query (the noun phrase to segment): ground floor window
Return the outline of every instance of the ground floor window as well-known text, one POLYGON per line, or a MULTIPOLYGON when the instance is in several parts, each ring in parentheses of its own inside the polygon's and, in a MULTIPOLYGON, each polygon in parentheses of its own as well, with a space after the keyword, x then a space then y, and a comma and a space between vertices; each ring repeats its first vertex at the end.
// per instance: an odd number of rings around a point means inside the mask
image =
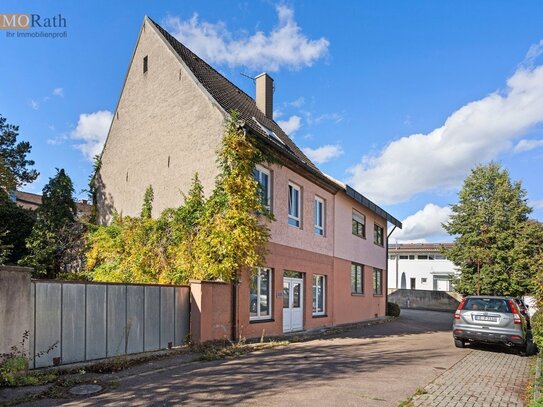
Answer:
POLYGON ((250 320, 263 319, 267 319, 271 318, 271 310, 272 274, 272 270, 267 268, 259 268, 252 272, 250 282, 250 320))
POLYGON ((376 295, 381 295, 383 294, 382 287, 382 276, 383 272, 381 269, 375 268, 374 267, 373 278, 373 294, 376 295))
POLYGON ((325 315, 325 301, 326 281, 325 276, 321 275, 313 275, 313 315, 325 315))
POLYGON ((364 272, 363 265, 354 263, 352 263, 351 268, 351 294, 363 294, 364 290, 363 277, 364 279, 364 272))

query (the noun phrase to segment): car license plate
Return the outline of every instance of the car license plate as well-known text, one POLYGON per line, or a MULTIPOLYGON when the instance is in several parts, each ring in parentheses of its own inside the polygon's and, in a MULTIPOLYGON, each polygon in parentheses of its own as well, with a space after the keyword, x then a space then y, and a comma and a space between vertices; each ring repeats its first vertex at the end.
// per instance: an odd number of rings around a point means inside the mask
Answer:
POLYGON ((475 320, 479 321, 496 322, 497 322, 497 317, 493 316, 475 315, 474 318, 475 320))

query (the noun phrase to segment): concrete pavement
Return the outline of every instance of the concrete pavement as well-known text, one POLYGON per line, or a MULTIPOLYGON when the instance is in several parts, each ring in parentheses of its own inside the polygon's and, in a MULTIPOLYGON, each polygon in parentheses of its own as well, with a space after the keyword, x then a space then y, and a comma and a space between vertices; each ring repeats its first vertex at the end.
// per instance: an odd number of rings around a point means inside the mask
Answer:
POLYGON ((398 320, 341 333, 334 337, 293 344, 280 348, 256 352, 234 359, 206 362, 194 362, 163 366, 156 362, 149 370, 141 367, 132 375, 129 370, 120 375, 106 375, 103 380, 118 380, 118 388, 89 398, 65 400, 41 400, 30 404, 38 406, 64 405, 77 406, 106 405, 187 405, 210 406, 250 405, 269 406, 285 405, 308 406, 396 406, 398 402, 413 394, 417 387, 426 385, 468 354, 471 350, 454 348, 450 332, 452 314, 438 312, 402 310, 402 315, 398 320))

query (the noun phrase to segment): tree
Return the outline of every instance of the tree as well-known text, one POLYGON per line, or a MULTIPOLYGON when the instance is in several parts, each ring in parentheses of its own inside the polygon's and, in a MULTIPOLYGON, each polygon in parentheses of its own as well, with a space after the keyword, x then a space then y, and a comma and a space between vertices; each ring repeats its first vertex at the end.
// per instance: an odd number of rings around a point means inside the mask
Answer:
POLYGON ((31 234, 26 242, 29 253, 21 262, 21 264, 33 267, 38 275, 46 277, 53 278, 62 270, 62 264, 60 260, 62 256, 62 247, 59 243, 62 230, 75 223, 77 212, 73 196, 74 188, 71 179, 61 168, 42 190, 42 204, 37 210, 36 222, 31 234))
POLYGON ((520 237, 515 244, 514 255, 516 259, 515 266, 513 267, 514 279, 517 281, 525 281, 528 287, 527 292, 535 295, 540 304, 540 310, 543 302, 543 223, 533 220, 529 220, 522 229, 520 237))
POLYGON ((519 265, 517 252, 515 248, 522 236, 531 209, 526 202, 526 193, 520 182, 511 182, 508 172, 496 163, 477 166, 466 179, 459 195, 459 203, 451 206, 453 212, 448 223, 443 225, 449 234, 456 236, 454 246, 445 253, 462 271, 456 286, 457 291, 465 294, 524 295, 530 288, 530 283, 517 272, 519 265))
POLYGON ((266 221, 273 217, 263 205, 259 192, 259 186, 253 176, 254 166, 266 158, 253 139, 247 135, 234 114, 228 125, 218 157, 220 171, 215 188, 207 201, 197 173, 194 177, 191 188, 182 205, 177 208, 166 209, 156 220, 151 217, 153 197, 152 188, 147 188, 139 217, 122 216, 115 215, 111 225, 93 227, 88 235, 87 267, 93 279, 99 281, 145 283, 150 282, 186 284, 191 279, 201 279, 235 281, 243 268, 251 268, 263 265, 266 243, 270 237, 266 221))
POLYGON ((4 245, 9 246, 9 254, 6 255, 5 262, 15 264, 27 254, 26 241, 32 230, 35 220, 35 214, 31 210, 23 208, 18 205, 10 198, 6 192, 0 189, 0 234, 4 234, 1 239, 4 245))
POLYGON ((0 188, 9 193, 15 190, 24 184, 33 182, 37 178, 39 174, 36 170, 27 168, 34 165, 34 161, 27 159, 27 155, 31 150, 30 142, 17 142, 19 127, 7 123, 7 119, 0 115, 0 188))
POLYGON ((236 282, 243 267, 253 269, 264 264, 266 250, 265 247, 270 235, 266 220, 273 218, 263 204, 258 183, 253 176, 253 171, 256 165, 266 160, 263 150, 258 147, 239 122, 237 113, 233 113, 227 125, 227 129, 218 156, 220 172, 214 192, 206 203, 206 207, 202 218, 201 227, 197 236, 194 249, 197 260, 197 278, 230 281, 236 282))

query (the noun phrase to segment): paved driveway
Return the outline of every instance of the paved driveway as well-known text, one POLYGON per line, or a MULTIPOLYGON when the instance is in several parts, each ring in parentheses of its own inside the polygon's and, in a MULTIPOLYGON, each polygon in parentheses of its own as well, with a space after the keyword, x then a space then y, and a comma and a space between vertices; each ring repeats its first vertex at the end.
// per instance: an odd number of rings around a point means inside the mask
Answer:
POLYGON ((156 363, 148 369, 138 369, 138 373, 125 372, 117 378, 119 384, 116 389, 91 398, 65 401, 57 400, 42 400, 32 405, 70 405, 77 406, 104 405, 184 405, 212 406, 221 405, 248 405, 270 406, 285 405, 308 406, 397 406, 398 402, 413 394, 416 389, 429 383, 468 354, 470 350, 454 348, 450 332, 452 314, 436 312, 403 310, 400 318, 393 322, 362 328, 340 334, 336 337, 293 344, 282 348, 257 352, 235 359, 207 362, 196 362, 173 365, 171 359, 166 366, 156 363))

